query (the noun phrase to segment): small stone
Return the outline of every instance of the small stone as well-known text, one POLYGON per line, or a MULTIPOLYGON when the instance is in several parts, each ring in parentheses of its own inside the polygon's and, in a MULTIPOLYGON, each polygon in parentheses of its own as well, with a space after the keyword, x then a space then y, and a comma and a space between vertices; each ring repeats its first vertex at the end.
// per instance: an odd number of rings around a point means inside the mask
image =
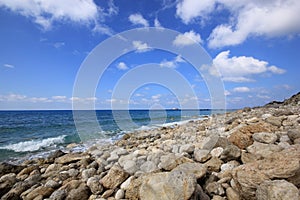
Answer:
POLYGON ((91 177, 95 175, 97 170, 93 168, 89 168, 91 169, 86 169, 82 171, 82 177, 83 181, 86 181, 91 177))
POLYGON ((128 189, 132 179, 135 177, 133 176, 130 177, 125 181, 121 184, 120 188, 124 190, 127 190, 128 189))
POLYGON ((214 182, 210 183, 209 183, 205 188, 208 193, 212 196, 213 194, 218 195, 224 195, 225 193, 224 189, 223 188, 220 183, 214 182))
POLYGON ((105 188, 115 189, 118 186, 124 181, 125 181, 129 174, 123 170, 120 166, 116 165, 115 165, 109 170, 108 174, 101 179, 100 182, 105 188))
POLYGON ((233 188, 229 187, 226 189, 226 195, 228 200, 240 200, 240 197, 237 191, 236 192, 233 188))
POLYGON ((66 200, 79 200, 88 199, 90 195, 90 193, 89 188, 85 185, 87 184, 82 183, 78 188, 74 189, 71 190, 68 194, 66 198, 66 200))
POLYGON ((132 175, 139 169, 135 161, 131 160, 127 160, 124 164, 123 169, 124 167, 124 169, 127 173, 132 175))
POLYGON ((216 157, 212 157, 210 160, 203 164, 207 167, 208 171, 210 171, 219 172, 220 170, 220 168, 223 163, 223 161, 216 157))
POLYGON ((115 199, 120 200, 118 199, 123 199, 125 197, 125 193, 123 189, 119 189, 116 193, 115 195, 115 199))
POLYGON ((229 144, 231 145, 226 146, 223 152, 222 151, 221 159, 227 162, 227 161, 239 159, 239 158, 241 155, 241 150, 236 146, 232 144, 229 144))
POLYGON ((154 172, 154 171, 158 170, 158 168, 154 162, 150 161, 147 161, 140 166, 140 170, 146 173, 154 172))
POLYGON ((175 154, 171 153, 168 154, 163 156, 161 156, 160 161, 161 161, 159 165, 158 164, 158 168, 170 171, 180 164, 188 162, 193 162, 193 161, 183 156, 175 156, 175 154))
POLYGON ((280 117, 276 117, 272 116, 268 118, 267 117, 266 122, 267 122, 275 126, 280 127, 282 124, 282 118, 280 117))
POLYGON ((288 133, 287 132, 289 138, 293 141, 299 138, 300 138, 300 130, 298 129, 291 129, 293 130, 289 130, 288 133))
POLYGON ((97 177, 90 177, 87 181, 87 185, 90 189, 93 194, 98 194, 102 193, 103 189, 103 187, 100 183, 100 179, 97 177))
POLYGON ((217 147, 213 149, 212 149, 210 153, 213 157, 220 157, 220 156, 222 153, 224 149, 221 147, 217 147))
POLYGON ((107 190, 103 193, 101 197, 105 199, 106 199, 111 196, 114 192, 114 190, 112 189, 108 189, 110 190, 107 190))
POLYGON ((181 171, 187 174, 191 174, 195 176, 198 180, 199 179, 203 177, 204 177, 207 171, 207 167, 203 164, 197 163, 184 163, 177 166, 177 167, 172 170, 173 171, 181 171))
POLYGON ((221 172, 228 171, 226 170, 231 170, 240 165, 240 163, 234 160, 233 160, 229 162, 221 165, 221 172))
POLYGON ((61 184, 53 180, 48 180, 45 185, 45 187, 49 187, 55 189, 59 188, 61 184))
POLYGON ((256 133, 252 135, 252 136, 255 142, 256 141, 262 143, 270 144, 274 144, 275 143, 277 139, 277 135, 273 133, 261 132, 260 133, 256 133))
POLYGON ((299 192, 299 191, 296 186, 295 186, 291 183, 288 182, 284 180, 276 180, 272 181, 265 181, 261 184, 258 187, 256 191, 256 196, 257 200, 266 200, 279 199, 298 200, 300 199, 299 192))
POLYGON ((78 153, 73 153, 75 154, 67 154, 58 158, 55 159, 55 162, 59 164, 66 164, 79 161, 81 160, 90 158, 90 156, 88 155, 86 155, 78 153))
POLYGON ((179 153, 185 153, 183 152, 189 153, 193 153, 193 152, 195 148, 196 147, 192 144, 184 144, 186 145, 182 145, 179 150, 179 153))

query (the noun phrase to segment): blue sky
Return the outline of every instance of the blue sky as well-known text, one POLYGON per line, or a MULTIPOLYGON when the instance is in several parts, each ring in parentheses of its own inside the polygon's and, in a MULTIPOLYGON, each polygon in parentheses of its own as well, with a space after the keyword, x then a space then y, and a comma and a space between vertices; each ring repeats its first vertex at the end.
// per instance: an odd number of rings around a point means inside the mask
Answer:
MULTIPOLYGON (((177 95, 168 88, 155 84, 147 84, 139 86, 132 94, 130 99, 118 99, 112 97, 113 90, 120 78, 138 66, 149 63, 157 63, 159 66, 175 70, 188 80, 196 95, 200 108, 210 108, 211 98, 204 81, 194 68, 179 55, 157 49, 144 50, 149 46, 140 40, 133 44, 137 50, 122 56, 115 60, 108 66, 97 87, 94 96, 82 99, 73 95, 73 88, 76 77, 82 63, 93 49, 103 41, 118 33, 136 28, 151 27, 172 29, 181 33, 175 38, 174 43, 179 46, 188 46, 190 42, 189 38, 203 46, 212 59, 213 65, 219 70, 224 86, 227 108, 241 108, 247 106, 258 106, 274 100, 282 100, 300 91, 299 77, 300 71, 300 23, 298 15, 300 8, 300 1, 296 0, 251 1, 243 0, 183 0, 179 1, 161 0, 152 1, 144 0, 113 1, 99 0, 65 0, 61 1, 43 0, 0 0, 0 110, 22 109, 72 109, 72 100, 77 101, 94 102, 97 109, 109 109, 112 102, 132 108, 168 108, 179 107, 179 101, 188 104, 192 97, 187 94, 177 95)), ((148 74, 139 74, 143 77, 148 74)))

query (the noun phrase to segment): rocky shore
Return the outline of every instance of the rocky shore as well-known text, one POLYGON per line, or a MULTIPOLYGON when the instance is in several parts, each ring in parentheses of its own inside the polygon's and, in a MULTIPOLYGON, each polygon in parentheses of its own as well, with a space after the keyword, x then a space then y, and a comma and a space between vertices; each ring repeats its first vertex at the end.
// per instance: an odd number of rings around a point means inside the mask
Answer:
POLYGON ((216 115, 184 124, 144 131, 135 132, 124 135, 122 139, 112 144, 96 144, 83 153, 67 153, 59 151, 44 159, 27 160, 19 166, 5 163, 0 163, 0 192, 1 200, 28 199, 40 200, 45 199, 57 200, 61 199, 76 200, 130 199, 155 200, 197 200, 226 200, 252 199, 265 200, 278 199, 299 200, 300 176, 300 93, 283 102, 272 102, 263 107, 253 108, 248 108, 221 115, 216 115))

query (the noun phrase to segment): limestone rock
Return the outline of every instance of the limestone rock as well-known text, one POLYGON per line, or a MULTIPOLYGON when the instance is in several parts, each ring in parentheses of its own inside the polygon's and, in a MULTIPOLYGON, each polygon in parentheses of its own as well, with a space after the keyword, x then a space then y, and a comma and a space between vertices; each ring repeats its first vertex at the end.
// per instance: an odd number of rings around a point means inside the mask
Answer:
POLYGON ((226 195, 228 200, 240 200, 240 196, 239 195, 233 188, 230 187, 226 189, 226 195))
POLYGON ((54 190, 54 189, 48 187, 40 186, 30 192, 27 196, 23 198, 26 199, 34 199, 38 197, 42 198, 42 199, 50 196, 54 190))
POLYGON ((116 165, 115 165, 109 170, 108 174, 101 179, 100 182, 105 188, 108 188, 113 189, 120 185, 123 181, 125 181, 129 174, 124 171, 120 166, 116 165))
POLYGON ((16 182, 17 182, 16 175, 15 173, 8 173, 10 174, 3 175, 0 179, 0 196, 2 196, 9 191, 16 182))
POLYGON ((187 174, 191 174, 195 176, 198 180, 199 179, 206 175, 207 169, 207 168, 204 164, 196 163, 184 163, 177 166, 177 167, 172 170, 173 171, 181 171, 187 174))
POLYGON ((212 171, 216 172, 220 171, 220 168, 223 163, 223 161, 216 157, 212 157, 210 160, 203 164, 207 167, 208 171, 212 171))
POLYGON ((184 173, 183 171, 176 171, 169 172, 163 172, 150 175, 152 176, 147 176, 143 181, 139 191, 140 197, 141 200, 151 200, 155 199, 166 200, 172 199, 173 200, 187 200, 191 197, 195 190, 196 186, 196 178, 189 174, 184 173))
POLYGON ((220 157, 222 153, 224 150, 222 147, 217 147, 213 149, 212 149, 210 153, 213 157, 220 157))
POLYGON ((277 139, 277 135, 273 133, 259 132, 261 133, 256 133, 252 135, 252 136, 255 142, 256 141, 262 143, 270 144, 274 144, 275 143, 277 139))
POLYGON ((150 161, 147 161, 140 166, 140 170, 146 173, 154 172, 154 171, 158 170, 158 168, 156 164, 154 162, 150 161))
POLYGON ((201 162, 205 162, 212 157, 211 156, 211 155, 209 150, 203 149, 195 149, 194 152, 194 157, 196 161, 201 162))
POLYGON ((90 169, 86 169, 82 171, 82 177, 83 181, 87 181, 88 179, 96 174, 96 169, 94 168, 88 168, 90 169))
POLYGON ((295 186, 291 183, 288 182, 284 180, 276 180, 272 181, 265 181, 257 187, 256 196, 257 200, 267 200, 280 199, 299 200, 300 196, 299 195, 299 191, 296 186, 295 186))
POLYGON ((260 122, 262 123, 253 124, 242 127, 236 131, 232 133, 229 137, 229 141, 240 148, 240 149, 244 149, 249 146, 253 143, 252 136, 252 134, 262 132, 270 132, 274 129, 273 128, 271 125, 264 123, 260 122))
POLYGON ((181 156, 176 156, 175 154, 171 153, 168 154, 163 156, 160 159, 161 162, 160 163, 158 166, 159 168, 170 171, 180 164, 188 162, 193 162, 193 161, 185 157, 181 156))
POLYGON ((226 147, 224 150, 221 155, 221 159, 225 161, 236 160, 234 159, 239 159, 239 158, 241 155, 241 150, 235 145, 232 144, 227 146, 226 147))
POLYGON ((255 156, 267 157, 273 153, 281 151, 283 148, 278 145, 273 144, 269 144, 261 143, 255 141, 251 146, 247 147, 247 151, 252 154, 257 155, 255 156))
POLYGON ((58 158, 55 159, 55 162, 61 164, 66 164, 79 161, 81 160, 90 158, 90 156, 88 155, 86 155, 78 153, 73 153, 75 154, 67 154, 58 158))
POLYGON ((282 118, 280 117, 276 117, 272 116, 268 118, 267 117, 266 122, 267 122, 275 126, 280 127, 282 124, 282 118))
POLYGON ((90 192, 88 187, 87 187, 85 183, 82 183, 78 188, 74 189, 71 190, 68 194, 66 198, 66 200, 79 200, 88 199, 90 195, 90 192))
POLYGON ((96 177, 92 177, 87 180, 87 185, 90 189, 93 194, 98 194, 102 193, 103 189, 103 187, 100 183, 100 179, 99 178, 95 176, 96 177))
POLYGON ((214 182, 210 183, 205 187, 205 188, 209 195, 210 193, 211 197, 213 195, 224 195, 225 193, 224 189, 223 188, 220 183, 214 182))
POLYGON ((299 138, 300 138, 300 130, 298 129, 291 129, 293 130, 289 130, 288 133, 287 132, 289 138, 293 141, 299 138))
POLYGON ((120 189, 116 192, 115 197, 116 200, 123 199, 125 195, 125 193, 123 189, 120 189))

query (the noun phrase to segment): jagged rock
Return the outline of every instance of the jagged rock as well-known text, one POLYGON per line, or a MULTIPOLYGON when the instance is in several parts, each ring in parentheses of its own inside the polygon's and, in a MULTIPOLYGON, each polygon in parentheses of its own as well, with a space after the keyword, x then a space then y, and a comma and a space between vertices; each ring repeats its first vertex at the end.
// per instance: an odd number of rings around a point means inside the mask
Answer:
POLYGON ((240 148, 240 149, 244 149, 252 144, 253 142, 252 138, 252 134, 262 132, 270 132, 274 129, 271 125, 264 123, 260 123, 247 125, 242 127, 236 131, 232 133, 229 137, 229 141, 240 148))
POLYGON ((235 182, 240 193, 244 199, 255 199, 255 192, 258 186, 259 185, 266 180, 278 178, 289 178, 295 176, 300 169, 300 145, 293 145, 290 149, 286 149, 282 151, 271 154, 266 158, 253 162, 242 165, 234 169, 232 173, 235 182))
POLYGON ((75 153, 73 154, 66 154, 62 156, 55 159, 55 162, 59 164, 66 164, 70 163, 75 162, 86 159, 89 159, 90 157, 89 155, 85 155, 80 153, 75 153))
POLYGON ((107 175, 103 177, 100 181, 101 184, 106 188, 114 189, 118 186, 124 181, 126 180, 129 175, 128 173, 123 170, 120 166, 116 165, 114 165, 109 171, 107 175))
POLYGON ((34 199, 39 198, 43 199, 49 197, 52 193, 55 190, 52 188, 41 186, 40 186, 30 192, 27 196, 23 198, 26 199, 34 199))
POLYGON ((276 117, 272 116, 268 118, 267 117, 266 122, 267 122, 275 126, 280 127, 282 124, 282 118, 280 117, 276 117))
POLYGON ((201 162, 202 162, 202 163, 207 161, 207 160, 211 158, 211 155, 209 150, 203 149, 195 149, 194 152, 194 157, 196 161, 201 162))
POLYGON ((272 153, 281 151, 283 148, 278 145, 273 144, 269 144, 261 143, 255 141, 251 146, 247 147, 247 151, 252 154, 256 156, 263 157, 267 157, 272 154, 272 153))
POLYGON ((0 177, 4 175, 9 173, 13 173, 17 174, 26 167, 24 166, 20 166, 7 163, 3 163, 5 162, 1 163, 0 164, 0 177))
POLYGON ((53 180, 49 180, 45 183, 45 187, 47 187, 55 189, 59 188, 61 184, 53 180))
POLYGON ((90 189, 93 194, 98 194, 102 193, 103 189, 103 187, 100 183, 100 181, 99 177, 95 176, 96 177, 92 177, 87 180, 87 185, 90 189))
POLYGON ((0 196, 2 196, 9 191, 16 182, 17 182, 16 175, 15 173, 8 173, 10 174, 3 175, 0 179, 0 196))
POLYGON ((274 144, 275 143, 277 139, 277 135, 273 133, 270 133, 263 132, 259 133, 256 133, 252 135, 252 136, 255 142, 256 141, 262 143, 270 144, 274 144))
POLYGON ((287 132, 289 138, 294 142, 294 140, 298 139, 299 137, 300 139, 300 130, 298 129, 291 129, 293 130, 289 130, 288 133, 287 132))
POLYGON ((195 190, 195 191, 190 199, 191 200, 210 200, 210 197, 205 193, 204 192, 202 188, 198 183, 195 190))
POLYGON ((181 171, 176 170, 171 172, 162 172, 154 174, 150 176, 145 177, 142 182, 139 192, 140 200, 151 200, 155 199, 166 200, 172 199, 173 200, 187 200, 191 197, 195 190, 196 186, 196 178, 190 174, 187 174, 181 171))
POLYGON ((187 174, 191 174, 195 176, 198 179, 202 178, 206 173, 207 172, 207 168, 204 164, 196 163, 184 163, 177 166, 177 167, 172 170, 173 171, 181 171, 187 174))
POLYGON ((260 159, 262 159, 262 158, 261 156, 257 156, 253 154, 243 151, 242 150, 241 156, 241 160, 243 164, 244 164, 256 161, 260 159))
POLYGON ((232 144, 227 146, 226 147, 224 150, 221 155, 221 159, 225 161, 236 160, 234 159, 239 159, 239 158, 241 155, 241 150, 236 146, 232 144))
POLYGON ((86 185, 85 183, 81 183, 79 187, 75 189, 72 189, 68 194, 66 198, 66 200, 79 200, 88 199, 90 195, 90 193, 89 189, 86 185))
POLYGON ((232 160, 227 163, 223 164, 222 164, 220 168, 221 168, 221 172, 225 172, 226 171, 231 170, 240 165, 240 164, 239 162, 235 160, 232 160))
POLYGON ((183 152, 189 153, 193 153, 193 152, 195 148, 196 147, 192 144, 186 144, 181 146, 180 145, 179 153, 185 153, 183 152))
POLYGON ((268 200, 279 199, 298 200, 300 199, 299 192, 299 191, 296 186, 295 186, 291 183, 288 182, 284 180, 275 180, 273 181, 265 181, 259 185, 256 191, 256 196, 257 200, 268 200))
POLYGON ((226 195, 228 200, 240 200, 240 195, 232 188, 230 187, 226 189, 226 195))
POLYGON ((223 161, 216 157, 212 157, 210 160, 203 164, 207 167, 208 171, 212 171, 216 172, 220 171, 220 168, 223 163, 223 161))
POLYGON ((214 182, 210 183, 209 183, 205 188, 209 195, 210 194, 211 196, 216 195, 224 195, 225 193, 224 189, 223 188, 220 183, 214 182))
POLYGON ((175 154, 171 153, 168 154, 163 156, 160 159, 161 163, 157 166, 161 169, 167 170, 169 171, 173 169, 180 164, 188 162, 193 162, 192 160, 182 156, 176 156, 175 154))

